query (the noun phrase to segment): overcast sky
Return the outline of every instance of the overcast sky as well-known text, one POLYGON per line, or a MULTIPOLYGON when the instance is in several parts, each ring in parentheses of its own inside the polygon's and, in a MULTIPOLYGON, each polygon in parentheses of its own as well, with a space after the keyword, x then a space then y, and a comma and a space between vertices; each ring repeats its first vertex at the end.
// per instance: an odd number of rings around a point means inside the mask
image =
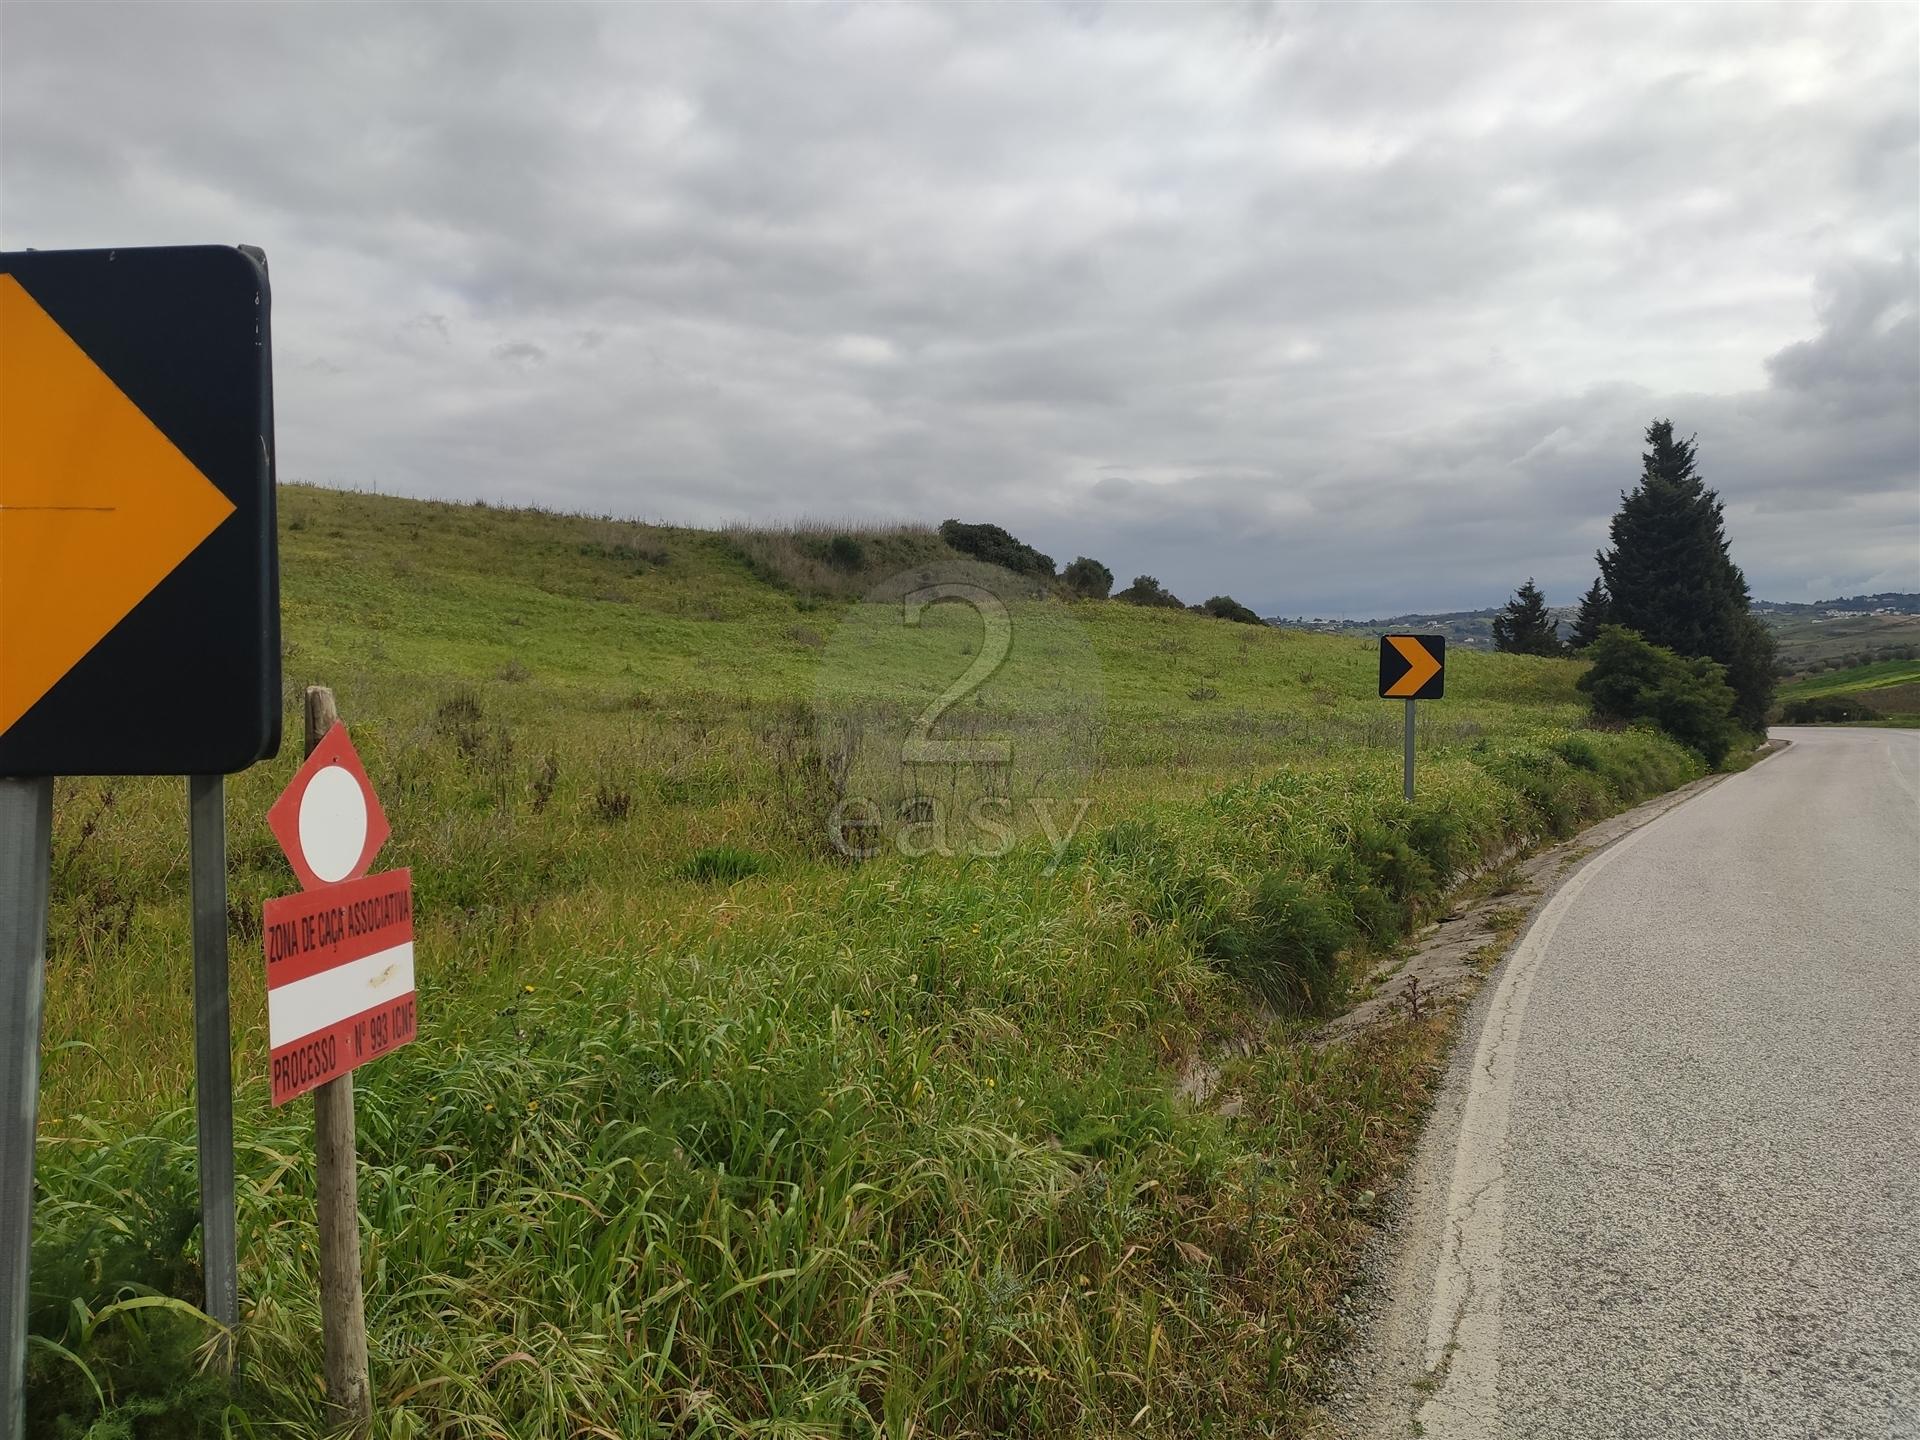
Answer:
POLYGON ((695 524, 802 517, 996 520, 1051 553, 1154 574, 1190 601, 1226 590, 1270 613, 1373 613, 1495 604, 1531 572, 1557 604, 1577 598, 1654 415, 1699 434, 1702 469, 1726 500, 1734 553, 1763 597, 1920 588, 1920 50, 1914 7, 1101 8, 378 6, 8 4, 0 14, 0 243, 9 248, 247 241, 271 257, 281 476, 433 497, 486 497, 695 524))

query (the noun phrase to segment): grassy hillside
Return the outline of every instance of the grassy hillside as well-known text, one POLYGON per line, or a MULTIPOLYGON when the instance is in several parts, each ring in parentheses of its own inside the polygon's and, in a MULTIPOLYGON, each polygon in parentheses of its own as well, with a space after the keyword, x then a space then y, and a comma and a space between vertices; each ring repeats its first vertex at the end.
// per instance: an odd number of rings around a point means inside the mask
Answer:
MULTIPOLYGON (((381 865, 414 867, 423 1038, 359 1074, 369 1320, 382 1436, 1288 1434, 1339 1334, 1333 1311, 1370 1209, 1412 1136, 1441 1036, 1432 1019, 1322 1049, 1306 1038, 1373 949, 1390 946, 1472 866, 1699 774, 1698 760, 1655 735, 1584 730, 1570 663, 1467 654, 1451 658, 1447 701, 1422 707, 1420 799, 1399 798, 1397 706, 1374 699, 1374 646, 1113 604, 1071 604, 968 570, 931 535, 717 534, 286 487, 282 500, 288 717, 305 683, 332 685, 394 825, 381 865), (1007 764, 909 761, 904 747, 932 705, 934 740, 1013 744, 1007 764), (957 573, 987 596, 904 615, 918 586, 957 573)), ((262 817, 299 760, 296 746, 229 784, 243 1300, 241 1382, 178 1384, 205 1326, 174 1304, 111 1308, 130 1295, 196 1297, 184 784, 59 783, 33 1324, 31 1434, 77 1434, 102 1411, 167 1410, 187 1433, 313 1433, 321 1415, 308 1105, 267 1108, 258 904, 293 885, 262 817)))
POLYGON ((1773 629, 1779 648, 1780 662, 1789 673, 1805 672, 1820 666, 1845 666, 1891 658, 1920 644, 1920 615, 1909 613, 1866 614, 1834 617, 1815 607, 1771 607, 1760 610, 1761 618, 1773 629))
POLYGON ((1920 684, 1920 660, 1907 659, 1887 661, 1806 676, 1782 685, 1777 693, 1781 700, 1802 699, 1920 684))
POLYGON ((1903 659, 1819 672, 1782 685, 1776 694, 1781 719, 1818 722, 1845 721, 1905 725, 1920 724, 1920 660, 1903 659))

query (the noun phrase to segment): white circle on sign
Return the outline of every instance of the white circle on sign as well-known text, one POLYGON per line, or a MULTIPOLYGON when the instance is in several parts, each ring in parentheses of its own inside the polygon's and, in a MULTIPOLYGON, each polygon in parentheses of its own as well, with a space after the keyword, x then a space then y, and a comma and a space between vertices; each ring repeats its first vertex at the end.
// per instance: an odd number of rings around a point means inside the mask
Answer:
POLYGON ((306 787, 300 802, 298 821, 301 848, 309 868, 322 882, 332 883, 349 876, 359 862, 366 845, 369 819, 365 797, 357 780, 343 767, 334 764, 318 772, 306 787))

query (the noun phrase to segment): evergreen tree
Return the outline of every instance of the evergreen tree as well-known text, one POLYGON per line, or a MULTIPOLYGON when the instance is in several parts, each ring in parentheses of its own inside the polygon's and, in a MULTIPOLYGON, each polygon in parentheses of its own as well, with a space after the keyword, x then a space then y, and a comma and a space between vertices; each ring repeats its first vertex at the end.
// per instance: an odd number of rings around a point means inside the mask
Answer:
POLYGON ((1742 571, 1731 561, 1722 525, 1723 509, 1716 492, 1706 486, 1695 468, 1695 441, 1675 439, 1670 420, 1657 420, 1648 426, 1641 481, 1623 500, 1611 526, 1612 546, 1598 557, 1611 623, 1631 629, 1650 642, 1687 657, 1707 657, 1722 665, 1736 696, 1735 718, 1750 730, 1762 727, 1772 702, 1774 649, 1772 634, 1749 612, 1750 594, 1742 571))
POLYGON ((1548 613, 1542 593, 1530 576, 1491 624, 1496 649, 1503 652, 1547 656, 1563 655, 1564 650, 1557 636, 1556 623, 1548 613))
POLYGON ((1570 635, 1569 648, 1578 651, 1586 649, 1598 638, 1600 628, 1610 622, 1609 614, 1610 610, 1609 599, 1602 581, 1597 578, 1582 599, 1570 635))

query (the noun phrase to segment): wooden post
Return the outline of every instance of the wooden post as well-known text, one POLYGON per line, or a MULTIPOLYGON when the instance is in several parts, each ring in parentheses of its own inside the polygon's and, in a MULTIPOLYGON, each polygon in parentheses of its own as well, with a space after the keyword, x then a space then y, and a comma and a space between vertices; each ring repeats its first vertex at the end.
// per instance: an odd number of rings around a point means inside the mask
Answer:
MULTIPOLYGON (((370 1432, 372 1412, 358 1226, 356 1141, 352 1076, 349 1072, 314 1089, 316 1138, 315 1144, 324 1373, 328 1402, 337 1422, 355 1437, 370 1432)), ((334 696, 327 687, 313 686, 305 690, 305 746, 310 755, 338 719, 334 696)))

